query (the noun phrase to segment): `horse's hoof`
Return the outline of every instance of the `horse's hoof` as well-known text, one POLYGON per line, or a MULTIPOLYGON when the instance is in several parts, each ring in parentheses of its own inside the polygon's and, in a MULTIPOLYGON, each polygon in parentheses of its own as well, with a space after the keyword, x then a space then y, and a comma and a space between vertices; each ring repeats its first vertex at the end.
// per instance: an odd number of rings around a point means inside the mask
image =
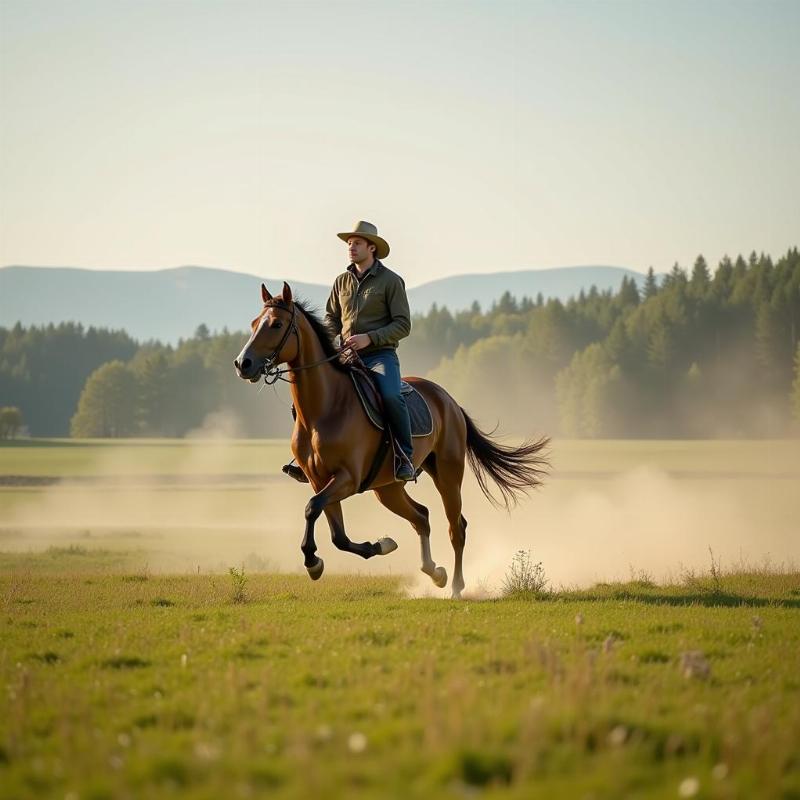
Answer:
POLYGON ((324 562, 321 558, 317 558, 315 565, 311 567, 307 567, 308 574, 311 579, 316 581, 322 576, 324 569, 324 562))
POLYGON ((440 567, 436 567, 431 577, 434 583, 438 588, 442 588, 446 586, 447 582, 447 573, 444 567, 438 566, 440 567))
POLYGON ((388 537, 384 537, 378 540, 377 544, 379 548, 379 555, 386 555, 392 552, 398 548, 396 541, 388 537))
POLYGON ((453 588, 451 595, 451 599, 456 600, 460 600, 462 599, 461 592, 460 590, 454 589, 453 588))

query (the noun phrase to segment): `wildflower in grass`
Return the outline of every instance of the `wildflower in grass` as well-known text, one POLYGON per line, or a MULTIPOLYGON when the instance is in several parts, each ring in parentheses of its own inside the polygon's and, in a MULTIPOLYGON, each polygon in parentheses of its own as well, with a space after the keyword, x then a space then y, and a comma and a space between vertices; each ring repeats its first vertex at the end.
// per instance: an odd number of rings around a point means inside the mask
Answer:
POLYGON ((541 562, 533 562, 529 551, 519 550, 514 556, 510 567, 503 581, 501 593, 505 596, 511 596, 523 594, 538 594, 544 591, 548 581, 541 562))
POLYGON ((123 732, 118 735, 117 740, 118 743, 121 747, 126 748, 130 746, 132 741, 130 735, 124 732, 123 732))
POLYGON ((325 742, 329 741, 332 737, 333 733, 332 727, 327 724, 322 724, 317 727, 315 737, 319 742, 325 742))
POLYGON ((709 678, 711 673, 711 668, 710 664, 701 651, 696 650, 683 652, 680 657, 680 669, 685 678, 690 679, 694 678, 704 680, 709 678))
POLYGON ((720 781, 724 780, 729 774, 729 769, 727 763, 721 762, 715 765, 712 770, 712 776, 715 780, 720 781))
POLYGON ((611 653, 613 650, 617 640, 617 637, 613 634, 609 634, 606 638, 603 643, 603 653, 607 654, 611 653))
POLYGON ((695 776, 690 776, 681 781, 678 789, 678 793, 681 798, 690 798, 694 797, 698 794, 700 787, 700 782, 695 776))
POLYGON ((239 569, 232 567, 229 569, 232 585, 232 590, 231 599, 233 603, 240 604, 245 603, 247 599, 245 589, 247 581, 247 576, 245 575, 244 566, 239 569))
POLYGON ((628 738, 628 729, 623 725, 617 725, 608 733, 608 743, 613 746, 622 746, 628 738))
POLYGON ((180 659, 181 667, 185 669, 187 667, 188 659, 188 655, 185 653, 183 653, 180 659))
POLYGON ((367 747, 367 738, 362 732, 353 732, 348 739, 348 748, 350 752, 358 754, 364 752, 367 747))
POLYGON ((194 747, 195 756, 202 761, 215 761, 219 759, 220 755, 220 748, 217 744, 209 742, 197 742, 194 747))
POLYGON ((575 623, 577 627, 578 627, 582 626, 584 622, 584 618, 582 614, 583 613, 578 612, 575 617, 575 623))

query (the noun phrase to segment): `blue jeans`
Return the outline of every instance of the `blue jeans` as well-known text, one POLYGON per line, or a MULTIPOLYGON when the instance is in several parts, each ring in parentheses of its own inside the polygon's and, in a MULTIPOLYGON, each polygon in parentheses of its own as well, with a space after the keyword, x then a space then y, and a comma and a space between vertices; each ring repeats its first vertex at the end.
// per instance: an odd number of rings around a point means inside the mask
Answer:
POLYGON ((359 355, 366 366, 372 371, 383 400, 387 421, 401 449, 408 460, 412 461, 412 442, 410 421, 405 399, 401 393, 401 380, 399 362, 396 352, 392 349, 384 349, 359 355))

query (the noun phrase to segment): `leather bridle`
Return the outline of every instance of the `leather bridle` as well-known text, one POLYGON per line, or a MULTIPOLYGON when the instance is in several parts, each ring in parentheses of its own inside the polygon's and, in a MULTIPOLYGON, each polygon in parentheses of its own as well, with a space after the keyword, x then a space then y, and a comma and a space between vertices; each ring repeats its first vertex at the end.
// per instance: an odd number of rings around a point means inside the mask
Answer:
POLYGON ((281 368, 276 361, 292 333, 297 337, 299 353, 300 338, 296 322, 296 303, 291 303, 291 308, 281 302, 267 302, 267 307, 282 309, 291 313, 289 325, 278 344, 269 356, 265 357, 260 371, 264 376, 265 384, 272 385, 279 380, 289 383, 294 383, 291 379, 283 377, 290 372, 297 372, 315 367, 338 358, 349 349, 356 353, 350 346, 344 347, 337 353, 309 364, 293 367, 281 368))

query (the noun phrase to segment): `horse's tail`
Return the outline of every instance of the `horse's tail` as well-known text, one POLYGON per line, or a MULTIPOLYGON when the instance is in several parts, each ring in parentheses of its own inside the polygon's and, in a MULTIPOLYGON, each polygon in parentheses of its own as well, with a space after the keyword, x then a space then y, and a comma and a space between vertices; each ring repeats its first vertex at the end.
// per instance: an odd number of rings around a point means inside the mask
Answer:
POLYGON ((516 504, 520 495, 542 484, 542 478, 548 473, 549 463, 541 452, 549 443, 549 438, 545 437, 532 441, 527 441, 515 448, 500 444, 478 429, 474 422, 462 407, 467 430, 467 459, 483 493, 494 505, 509 507, 516 504), (503 498, 501 503, 489 490, 487 477, 491 479, 498 487, 503 498))

